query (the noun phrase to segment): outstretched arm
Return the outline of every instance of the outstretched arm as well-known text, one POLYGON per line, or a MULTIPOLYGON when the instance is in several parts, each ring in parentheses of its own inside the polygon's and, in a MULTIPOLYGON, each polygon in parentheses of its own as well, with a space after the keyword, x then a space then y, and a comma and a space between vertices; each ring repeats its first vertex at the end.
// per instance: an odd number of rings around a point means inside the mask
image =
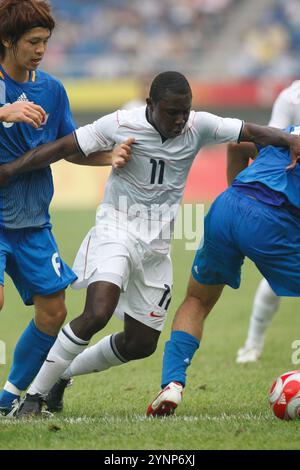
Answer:
POLYGON ((291 164, 287 168, 287 170, 294 168, 298 162, 300 158, 300 138, 295 135, 289 134, 276 128, 266 126, 262 126, 250 123, 245 123, 240 137, 240 141, 247 142, 252 142, 258 144, 262 146, 272 145, 273 146, 289 148, 291 157, 291 164))
MULTIPOLYGON (((74 134, 70 134, 54 142, 42 145, 28 152, 24 155, 7 164, 0 165, 0 186, 7 184, 9 178, 15 175, 29 171, 40 169, 48 166, 51 164, 63 159, 71 161, 75 159, 78 163, 79 159, 85 160, 78 147, 74 134)), ((96 164, 95 161, 102 161, 103 157, 105 164, 108 164, 108 159, 111 158, 113 167, 123 167, 131 157, 130 145, 131 146, 134 140, 132 139, 127 139, 124 143, 119 145, 112 152, 98 152, 92 155, 92 163, 96 164)))
POLYGON ((83 158, 81 154, 78 153, 64 159, 70 162, 79 165, 94 166, 112 166, 115 168, 121 168, 127 164, 131 157, 131 146, 134 142, 134 139, 127 139, 123 144, 118 145, 111 151, 100 151, 90 154, 87 158, 83 158))

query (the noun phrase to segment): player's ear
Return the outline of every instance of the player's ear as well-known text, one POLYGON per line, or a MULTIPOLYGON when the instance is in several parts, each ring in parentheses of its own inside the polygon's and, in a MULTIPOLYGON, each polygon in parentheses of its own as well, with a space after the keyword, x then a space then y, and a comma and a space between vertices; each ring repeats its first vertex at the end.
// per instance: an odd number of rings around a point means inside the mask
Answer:
POLYGON ((147 98, 146 101, 147 106, 149 107, 152 112, 153 109, 153 100, 151 98, 147 98))
POLYGON ((12 43, 11 40, 6 39, 2 39, 2 41, 1 41, 3 46, 8 49, 12 47, 12 43))

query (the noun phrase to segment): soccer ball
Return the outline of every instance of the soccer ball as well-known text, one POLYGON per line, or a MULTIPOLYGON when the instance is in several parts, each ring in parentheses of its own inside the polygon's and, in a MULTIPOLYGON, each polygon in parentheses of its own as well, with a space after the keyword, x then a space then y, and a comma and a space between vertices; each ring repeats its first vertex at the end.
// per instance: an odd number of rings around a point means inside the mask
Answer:
POLYGON ((275 416, 280 419, 287 420, 291 420, 300 419, 300 370, 293 370, 285 373, 278 377, 273 384, 269 393, 269 402, 275 416))

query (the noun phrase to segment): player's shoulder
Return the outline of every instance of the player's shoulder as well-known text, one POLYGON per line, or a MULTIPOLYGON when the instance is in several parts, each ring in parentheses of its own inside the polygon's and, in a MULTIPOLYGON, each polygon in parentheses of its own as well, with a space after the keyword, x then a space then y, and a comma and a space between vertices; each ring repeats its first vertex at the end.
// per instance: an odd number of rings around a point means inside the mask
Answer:
POLYGON ((286 101, 291 104, 295 104, 295 105, 300 103, 300 80, 296 80, 289 86, 282 90, 279 96, 280 98, 285 100, 286 101))
POLYGON ((43 83, 51 86, 52 87, 59 89, 64 89, 64 86, 60 80, 56 77, 42 70, 37 70, 36 73, 36 82, 39 83, 43 83))
POLYGON ((130 127, 134 129, 138 129, 146 122, 146 106, 144 105, 136 108, 130 109, 123 109, 116 111, 115 115, 119 126, 130 127))
POLYGON ((188 126, 191 127, 196 126, 200 126, 202 127, 207 125, 211 125, 211 123, 215 122, 215 121, 220 119, 220 117, 212 113, 205 111, 197 111, 191 110, 188 122, 188 126))

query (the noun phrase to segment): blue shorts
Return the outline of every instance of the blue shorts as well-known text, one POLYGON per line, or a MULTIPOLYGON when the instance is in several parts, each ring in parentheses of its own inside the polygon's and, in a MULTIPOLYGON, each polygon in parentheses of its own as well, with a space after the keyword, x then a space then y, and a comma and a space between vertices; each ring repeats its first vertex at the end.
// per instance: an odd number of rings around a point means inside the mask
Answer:
POLYGON ((234 288, 240 287, 241 268, 245 255, 254 262, 259 270, 269 283, 274 292, 280 296, 300 296, 300 219, 291 214, 284 208, 268 205, 237 191, 233 188, 229 188, 216 199, 205 219, 204 236, 204 243, 196 253, 192 269, 192 275, 200 284, 211 285, 226 284, 234 288))
POLYGON ((66 263, 61 260, 56 242, 49 228, 36 229, 30 228, 31 229, 10 230, 0 229, 0 285, 4 285, 4 270, 11 277, 23 301, 27 305, 33 305, 33 296, 37 295, 44 296, 51 295, 64 289, 78 278, 66 263))

